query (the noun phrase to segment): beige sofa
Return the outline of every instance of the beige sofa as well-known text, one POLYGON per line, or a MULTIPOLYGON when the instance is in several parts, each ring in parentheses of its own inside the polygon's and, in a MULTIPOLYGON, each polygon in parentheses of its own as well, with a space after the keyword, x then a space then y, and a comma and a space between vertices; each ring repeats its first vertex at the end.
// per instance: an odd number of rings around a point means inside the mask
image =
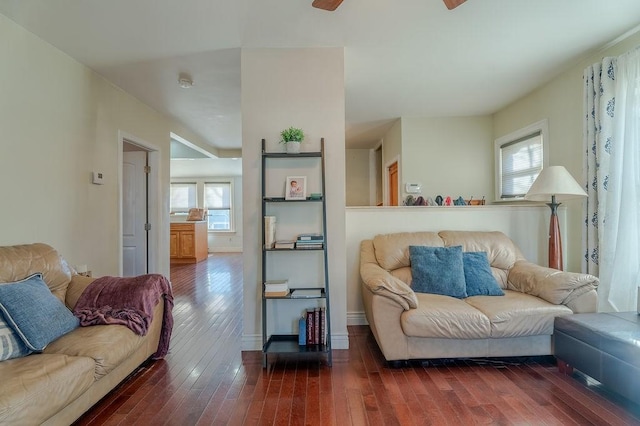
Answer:
POLYGON ((430 232, 400 233, 381 235, 361 243, 360 271, 362 280, 362 294, 367 321, 384 356, 387 361, 417 359, 549 355, 553 353, 553 323, 556 316, 595 311, 598 279, 590 275, 564 272, 539 266, 525 260, 520 251, 507 236, 499 232, 442 231, 438 233, 430 232), (505 292, 505 296, 474 296, 461 299, 441 295, 414 292, 411 287, 412 282, 409 249, 411 245, 443 247, 462 246, 463 251, 486 251, 494 278, 505 292))
MULTIPOLYGON (((47 345, 43 352, 0 362, 0 425, 69 425, 121 382, 157 350, 163 317, 163 303, 162 298, 155 309, 152 322, 146 335, 138 336, 123 325, 99 325, 77 328, 47 345)), ((94 279, 73 274, 64 259, 50 246, 43 244, 32 244, 19 246, 0 247, 0 284, 19 280, 33 273, 40 272, 52 293, 72 309, 83 291, 94 279)))

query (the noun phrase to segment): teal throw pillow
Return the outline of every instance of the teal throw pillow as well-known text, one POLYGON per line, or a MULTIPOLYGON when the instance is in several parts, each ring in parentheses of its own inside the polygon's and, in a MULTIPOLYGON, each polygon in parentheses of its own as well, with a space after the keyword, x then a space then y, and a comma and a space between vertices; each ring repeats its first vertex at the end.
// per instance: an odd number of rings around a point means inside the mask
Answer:
POLYGON ((5 320, 4 315, 0 312, 0 361, 26 356, 32 352, 26 347, 22 341, 5 320))
POLYGON ((466 285, 466 291, 468 296, 482 295, 495 296, 502 296, 505 294, 492 274, 491 269, 486 252, 463 252, 464 273, 466 285))
POLYGON ((0 310, 7 322, 27 347, 33 351, 41 351, 52 341, 78 327, 79 321, 61 301, 53 295, 42 278, 42 274, 37 273, 30 276, 20 281, 11 283, 0 283, 0 310))
POLYGON ((437 294, 460 298, 467 298, 462 251, 462 246, 446 247, 414 246, 409 246, 412 277, 412 289, 417 292, 437 294))

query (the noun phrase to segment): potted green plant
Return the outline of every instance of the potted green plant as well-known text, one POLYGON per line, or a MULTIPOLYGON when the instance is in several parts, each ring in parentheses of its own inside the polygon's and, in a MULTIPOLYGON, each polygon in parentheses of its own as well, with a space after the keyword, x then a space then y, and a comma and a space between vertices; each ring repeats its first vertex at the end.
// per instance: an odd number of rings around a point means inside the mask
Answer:
POLYGON ((285 144, 287 154, 296 154, 300 152, 300 144, 304 139, 304 133, 302 129, 291 127, 282 131, 281 132, 281 140, 280 142, 285 144))

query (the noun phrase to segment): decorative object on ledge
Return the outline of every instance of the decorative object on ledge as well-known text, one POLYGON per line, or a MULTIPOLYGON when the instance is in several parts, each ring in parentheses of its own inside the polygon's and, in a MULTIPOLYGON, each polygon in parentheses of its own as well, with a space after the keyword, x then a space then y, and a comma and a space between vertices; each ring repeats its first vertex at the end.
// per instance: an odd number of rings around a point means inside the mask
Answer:
POLYGON ((550 166, 543 169, 538 176, 525 196, 525 200, 538 201, 548 201, 551 197, 551 202, 546 204, 551 208, 551 213, 549 233, 549 244, 548 257, 549 267, 554 269, 563 270, 563 264, 561 238, 557 213, 557 209, 561 202, 571 198, 584 197, 588 195, 563 166, 550 166))
POLYGON ((281 140, 280 142, 285 144, 287 154, 298 154, 300 151, 300 145, 304 138, 304 134, 303 130, 298 128, 291 127, 282 131, 281 132, 281 140))

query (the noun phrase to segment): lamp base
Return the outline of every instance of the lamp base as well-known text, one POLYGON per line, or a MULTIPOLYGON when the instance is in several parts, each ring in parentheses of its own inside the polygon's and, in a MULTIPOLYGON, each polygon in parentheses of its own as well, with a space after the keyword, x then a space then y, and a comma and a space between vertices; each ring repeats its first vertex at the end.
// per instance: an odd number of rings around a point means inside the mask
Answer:
POLYGON ((555 202, 555 195, 552 198, 552 203, 547 204, 551 209, 550 225, 549 230, 548 264, 550 268, 561 270, 563 270, 563 266, 562 249, 561 238, 557 213, 557 209, 560 204, 555 202))

